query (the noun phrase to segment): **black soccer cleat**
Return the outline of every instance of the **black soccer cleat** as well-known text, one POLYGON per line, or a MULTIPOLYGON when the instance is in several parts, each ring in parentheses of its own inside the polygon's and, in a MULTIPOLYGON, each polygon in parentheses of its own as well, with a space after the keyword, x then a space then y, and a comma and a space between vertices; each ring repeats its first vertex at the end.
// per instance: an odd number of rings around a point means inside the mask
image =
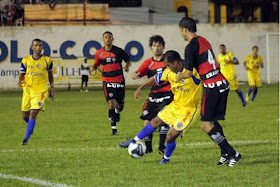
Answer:
POLYGON ((118 135, 117 129, 112 129, 112 136, 118 135))
POLYGON ((159 146, 158 151, 158 152, 160 155, 164 155, 166 146, 163 145, 159 146))
POLYGON ((234 156, 235 157, 232 157, 229 159, 228 166, 233 167, 237 164, 242 160, 242 155, 237 152, 236 153, 234 156))
POLYGON ((245 107, 246 107, 246 103, 242 103, 242 106, 245 107))
POLYGON ((146 150, 145 154, 149 154, 153 153, 153 149, 146 149, 146 150))
POLYGON ((28 140, 24 139, 23 140, 21 143, 21 145, 26 145, 28 142, 28 140))
POLYGON ((223 165, 227 163, 228 163, 229 159, 228 154, 224 154, 226 155, 221 155, 221 156, 217 164, 218 165, 223 165))

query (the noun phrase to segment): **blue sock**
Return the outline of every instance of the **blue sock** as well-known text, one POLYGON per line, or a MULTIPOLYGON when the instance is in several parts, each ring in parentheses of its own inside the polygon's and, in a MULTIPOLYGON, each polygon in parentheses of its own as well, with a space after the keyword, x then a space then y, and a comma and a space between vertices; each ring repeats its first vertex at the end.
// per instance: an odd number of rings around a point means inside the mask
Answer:
POLYGON ((153 127, 152 127, 150 123, 149 123, 138 133, 137 138, 138 136, 139 140, 145 139, 144 138, 153 134, 153 132, 157 129, 153 127))
POLYGON ((237 93, 243 104, 245 104, 244 96, 243 95, 242 91, 239 90, 238 93, 237 93))
POLYGON ((23 139, 28 140, 29 139, 33 132, 36 122, 36 120, 32 119, 31 118, 28 122, 26 130, 25 138, 23 139))
POLYGON ((257 94, 258 90, 258 88, 255 88, 254 92, 253 93, 252 99, 251 99, 253 102, 257 94))
POLYGON ((174 150, 176 147, 176 141, 172 142, 167 142, 166 147, 164 158, 166 159, 170 159, 169 158, 172 154, 174 150))
POLYGON ((251 92, 252 94, 253 89, 250 87, 248 91, 248 96, 250 96, 251 92))

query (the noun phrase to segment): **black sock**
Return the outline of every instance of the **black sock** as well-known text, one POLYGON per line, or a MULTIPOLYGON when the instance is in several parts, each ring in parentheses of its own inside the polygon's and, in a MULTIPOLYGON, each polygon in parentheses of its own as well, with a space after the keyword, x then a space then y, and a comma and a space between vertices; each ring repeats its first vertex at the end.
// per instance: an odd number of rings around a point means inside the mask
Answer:
MULTIPOLYGON (((225 135, 224 135, 221 125, 217 122, 219 121, 214 121, 214 124, 220 134, 225 137, 225 135)), ((225 150, 221 148, 221 155, 226 156, 228 156, 227 150, 225 150)))
POLYGON ((116 118, 115 109, 109 109, 109 120, 111 124, 111 126, 113 133, 116 132, 117 132, 116 122, 116 118))
POLYGON ((152 135, 145 137, 145 138, 144 141, 145 139, 145 144, 148 151, 152 151, 152 145, 153 133, 152 135))
POLYGON ((169 128, 167 125, 165 125, 163 126, 160 127, 159 137, 160 135, 159 145, 159 149, 165 149, 165 145, 166 135, 169 128))
POLYGON ((222 154, 226 154, 226 153, 230 156, 234 156, 236 152, 233 148, 227 141, 224 135, 222 128, 218 123, 219 122, 214 122, 215 126, 208 134, 210 137, 221 149, 222 154))

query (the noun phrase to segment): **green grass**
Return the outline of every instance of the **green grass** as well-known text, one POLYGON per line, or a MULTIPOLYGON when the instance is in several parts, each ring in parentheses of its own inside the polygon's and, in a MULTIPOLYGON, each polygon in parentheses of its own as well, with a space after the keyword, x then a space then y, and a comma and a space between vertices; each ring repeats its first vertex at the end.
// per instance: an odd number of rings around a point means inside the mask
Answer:
MULTIPOLYGON (((162 166, 158 164, 161 157, 157 152, 147 155, 140 159, 134 159, 129 156, 126 150, 118 147, 118 143, 128 138, 134 137, 141 128, 143 123, 139 118, 144 100, 148 94, 148 90, 144 91, 140 102, 135 102, 132 89, 127 89, 125 108, 121 115, 121 121, 118 125, 119 135, 112 137, 108 117, 108 112, 103 93, 101 89, 91 89, 89 93, 81 93, 77 90, 69 91, 60 90, 56 92, 56 101, 47 100, 46 111, 39 114, 35 131, 27 146, 21 146, 20 143, 25 133, 25 124, 21 117, 20 105, 21 101, 21 92, 0 90, 0 143, 0 173, 10 175, 44 180, 53 183, 61 183, 76 186, 104 186, 108 187, 115 186, 129 187, 136 186, 275 186, 279 184, 279 100, 279 85, 261 86, 255 102, 243 108, 236 94, 231 92, 229 97, 226 121, 221 122, 228 139, 243 156, 243 161, 233 168, 225 166, 217 167, 216 163, 220 153, 218 147, 212 142, 208 136, 201 131, 198 124, 194 125, 185 135, 183 139, 179 138, 177 142, 178 146, 173 155, 169 165, 162 166), (194 142, 212 143, 210 145, 204 144, 200 146, 189 145, 194 142), (238 141, 252 141, 247 143, 238 141)), ((0 186, 37 186, 34 184, 12 179, 5 179, 0 177, 0 186)), ((158 145, 158 133, 154 135, 154 150, 158 145)), ((245 92, 248 86, 244 85, 240 88, 245 92)))

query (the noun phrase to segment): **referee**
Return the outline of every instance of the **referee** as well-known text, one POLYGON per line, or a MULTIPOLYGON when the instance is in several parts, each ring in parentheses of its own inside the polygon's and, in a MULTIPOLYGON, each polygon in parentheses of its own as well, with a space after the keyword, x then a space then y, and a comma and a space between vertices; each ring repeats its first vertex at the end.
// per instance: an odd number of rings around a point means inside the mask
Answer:
POLYGON ((89 74, 90 72, 90 68, 88 63, 87 62, 87 58, 85 58, 83 63, 81 65, 81 73, 82 77, 81 88, 81 92, 83 92, 83 85, 85 82, 85 92, 88 92, 87 87, 89 74))

